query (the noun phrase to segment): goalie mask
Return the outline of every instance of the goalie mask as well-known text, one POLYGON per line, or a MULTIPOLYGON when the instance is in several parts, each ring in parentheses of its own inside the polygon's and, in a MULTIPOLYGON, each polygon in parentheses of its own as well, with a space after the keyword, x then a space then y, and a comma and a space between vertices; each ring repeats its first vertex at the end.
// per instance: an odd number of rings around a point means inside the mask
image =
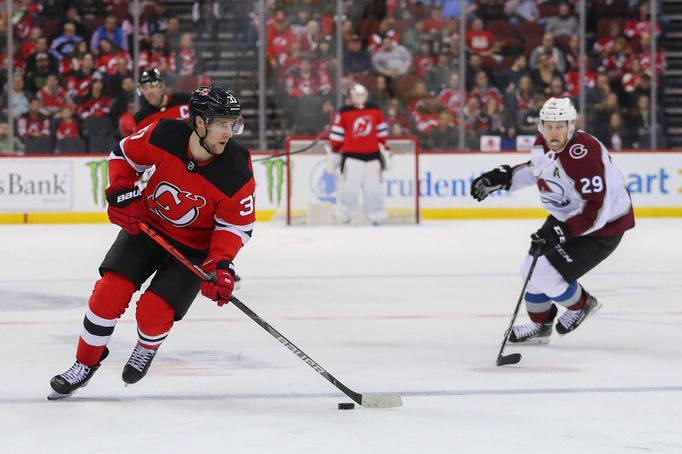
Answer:
POLYGON ((240 105, 233 92, 226 90, 219 86, 213 85, 209 86, 200 86, 192 94, 189 107, 190 111, 190 124, 196 131, 196 116, 201 117, 205 122, 208 128, 210 128, 211 123, 218 119, 231 119, 230 126, 232 135, 238 135, 243 132, 244 126, 240 105))
POLYGON ((360 84, 356 83, 351 86, 350 91, 350 98, 352 103, 356 108, 360 109, 364 107, 367 101, 368 96, 368 92, 366 88, 360 84))

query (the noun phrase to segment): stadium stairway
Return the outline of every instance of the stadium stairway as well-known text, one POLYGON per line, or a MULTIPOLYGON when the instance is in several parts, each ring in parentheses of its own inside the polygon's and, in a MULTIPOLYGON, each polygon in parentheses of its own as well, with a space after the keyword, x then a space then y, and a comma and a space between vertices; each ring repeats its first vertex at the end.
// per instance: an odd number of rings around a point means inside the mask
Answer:
POLYGON ((661 14, 667 23, 663 47, 668 64, 663 76, 663 87, 662 106, 666 116, 668 140, 670 148, 682 149, 682 2, 678 0, 661 0, 661 14))

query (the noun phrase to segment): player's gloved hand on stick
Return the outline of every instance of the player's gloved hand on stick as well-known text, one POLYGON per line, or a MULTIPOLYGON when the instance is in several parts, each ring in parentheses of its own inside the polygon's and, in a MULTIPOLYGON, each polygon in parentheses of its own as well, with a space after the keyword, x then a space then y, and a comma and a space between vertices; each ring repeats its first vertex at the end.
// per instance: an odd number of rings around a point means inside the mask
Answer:
POLYGON ((501 165, 490 171, 484 173, 473 181, 471 189, 471 196, 478 201, 482 201, 491 193, 500 189, 508 190, 511 186, 512 180, 512 168, 508 165, 501 165))
POLYGON ((553 216, 549 216, 541 228, 531 235, 531 245, 529 253, 534 256, 538 256, 542 255, 559 244, 565 243, 570 237, 570 233, 567 225, 553 216))
POLYGON ((112 188, 110 187, 105 190, 106 197, 108 204, 107 214, 111 222, 123 228, 131 235, 136 235, 142 233, 137 223, 143 219, 146 211, 141 198, 141 192, 138 187, 122 188, 112 188))
POLYGON ((200 266, 203 271, 215 279, 215 282, 211 281, 202 281, 200 288, 202 295, 212 300, 217 302, 218 306, 222 306, 229 302, 234 290, 235 282, 234 278, 235 274, 233 263, 228 259, 224 257, 206 259, 200 266))

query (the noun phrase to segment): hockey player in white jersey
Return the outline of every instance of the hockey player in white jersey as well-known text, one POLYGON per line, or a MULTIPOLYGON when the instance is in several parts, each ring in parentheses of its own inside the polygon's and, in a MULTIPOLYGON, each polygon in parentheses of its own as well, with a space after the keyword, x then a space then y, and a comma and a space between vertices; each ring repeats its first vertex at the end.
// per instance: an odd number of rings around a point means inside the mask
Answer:
POLYGON ((548 343, 553 330, 553 322, 558 312, 556 304, 566 309, 556 322, 556 330, 561 335, 571 332, 601 307, 600 303, 578 283, 578 279, 592 269, 613 252, 620 242, 625 231, 634 227, 634 217, 630 198, 622 175, 612 161, 605 146, 589 133, 574 129, 577 113, 569 98, 549 98, 542 107, 538 126, 539 134, 532 149, 530 161, 516 166, 502 165, 476 178, 472 184, 471 195, 478 201, 484 200, 490 193, 500 189, 514 191, 534 184, 539 190, 541 202, 550 215, 540 229, 531 235, 531 248, 521 267, 523 279, 527 276, 534 256, 538 257, 537 264, 528 284, 524 299, 531 322, 513 327, 508 341, 516 343, 548 343))

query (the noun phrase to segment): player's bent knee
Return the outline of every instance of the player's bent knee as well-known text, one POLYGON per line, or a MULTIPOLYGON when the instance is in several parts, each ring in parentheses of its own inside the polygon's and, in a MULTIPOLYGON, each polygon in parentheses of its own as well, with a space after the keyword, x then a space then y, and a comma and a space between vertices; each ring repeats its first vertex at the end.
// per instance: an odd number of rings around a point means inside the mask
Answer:
POLYGON ((143 332, 151 334, 166 332, 172 327, 175 315, 175 311, 171 305, 164 299, 150 291, 145 291, 137 303, 136 316, 138 326, 143 332))
POLYGON ((119 274, 108 271, 96 282, 93 292, 89 300, 89 308, 96 315, 105 319, 117 319, 125 312, 135 291, 135 286, 131 281, 119 274))

